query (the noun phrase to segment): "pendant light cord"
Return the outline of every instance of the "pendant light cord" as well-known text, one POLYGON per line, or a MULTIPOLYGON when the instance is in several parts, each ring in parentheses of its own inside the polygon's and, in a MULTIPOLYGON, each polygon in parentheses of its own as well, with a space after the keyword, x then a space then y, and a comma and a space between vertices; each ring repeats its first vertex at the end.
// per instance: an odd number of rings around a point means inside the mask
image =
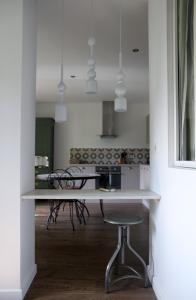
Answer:
POLYGON ((119 43, 120 41, 119 50, 119 68, 121 71, 122 67, 122 4, 120 4, 120 10, 119 17, 120 15, 120 20, 119 24, 120 24, 119 29, 120 33, 119 31, 119 43))
POLYGON ((91 0, 91 13, 90 11, 91 19, 91 27, 90 25, 91 29, 91 37, 95 36, 94 35, 94 2, 95 1, 91 0))
POLYGON ((64 59, 64 0, 62 0, 61 5, 61 72, 60 70, 61 74, 60 72, 61 80, 62 83, 63 81, 63 74, 64 76, 63 71, 64 71, 63 69, 64 65, 63 67, 64 59))

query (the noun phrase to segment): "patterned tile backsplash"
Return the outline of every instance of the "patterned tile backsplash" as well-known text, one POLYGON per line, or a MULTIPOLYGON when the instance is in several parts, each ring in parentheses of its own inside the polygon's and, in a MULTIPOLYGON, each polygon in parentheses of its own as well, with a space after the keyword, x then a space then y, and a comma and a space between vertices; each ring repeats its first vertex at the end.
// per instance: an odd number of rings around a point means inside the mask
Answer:
POLYGON ((70 151, 70 163, 75 164, 81 163, 86 164, 97 164, 101 165, 106 164, 110 165, 117 164, 120 162, 120 157, 122 152, 125 151, 127 154, 127 163, 136 164, 144 164, 149 163, 149 149, 145 148, 139 148, 141 149, 135 148, 71 148, 70 151))

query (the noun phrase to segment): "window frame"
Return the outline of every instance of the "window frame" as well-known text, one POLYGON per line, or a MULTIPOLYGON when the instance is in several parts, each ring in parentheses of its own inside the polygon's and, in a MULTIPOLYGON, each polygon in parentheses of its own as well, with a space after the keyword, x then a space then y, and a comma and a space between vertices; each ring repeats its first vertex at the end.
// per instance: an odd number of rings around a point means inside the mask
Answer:
MULTIPOLYGON (((179 160, 178 157, 179 140, 178 139, 178 128, 177 124, 178 120, 177 116, 178 114, 177 104, 178 94, 177 78, 178 70, 178 59, 176 54, 177 52, 177 28, 176 24, 177 12, 177 0, 168 0, 168 5, 167 9, 168 17, 168 33, 167 31, 168 39, 168 95, 169 103, 168 107, 169 111, 168 112, 169 120, 168 124, 169 124, 168 128, 169 140, 168 148, 169 156, 169 167, 175 167, 196 169, 196 161, 189 161, 179 160)), ((195 102, 195 128, 196 126, 196 55, 194 56, 194 81, 195 99, 194 104, 195 102)), ((194 0, 194 50, 196 54, 196 0, 194 0)), ((196 156, 196 129, 195 131, 195 158, 196 156)))

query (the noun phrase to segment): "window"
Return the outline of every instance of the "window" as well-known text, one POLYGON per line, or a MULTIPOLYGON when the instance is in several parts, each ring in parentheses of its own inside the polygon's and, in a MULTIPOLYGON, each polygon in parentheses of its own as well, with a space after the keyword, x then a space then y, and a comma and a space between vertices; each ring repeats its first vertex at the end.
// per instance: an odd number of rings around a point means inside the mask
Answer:
MULTIPOLYGON (((169 43, 172 42, 172 50, 172 57, 169 57, 169 62, 172 63, 173 70, 168 66, 172 74, 173 91, 173 95, 172 99, 174 100, 173 109, 173 126, 174 130, 173 135, 173 161, 175 166, 190 167, 196 167, 196 90, 196 43, 196 0, 173 0, 173 12, 172 21, 173 31, 172 40, 167 39, 169 43)), ((169 80, 171 79, 169 75, 169 80)))

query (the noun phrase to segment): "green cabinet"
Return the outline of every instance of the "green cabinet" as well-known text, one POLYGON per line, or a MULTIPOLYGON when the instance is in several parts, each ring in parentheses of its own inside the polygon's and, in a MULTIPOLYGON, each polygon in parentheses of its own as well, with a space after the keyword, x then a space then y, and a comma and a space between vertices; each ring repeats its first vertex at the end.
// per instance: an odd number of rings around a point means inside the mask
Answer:
MULTIPOLYGON (((38 156, 44 157, 44 156, 48 157, 49 166, 47 166, 35 167, 35 175, 46 173, 48 173, 53 170, 54 156, 54 119, 50 118, 36 118, 36 122, 35 143, 35 155, 38 156)), ((37 189, 41 189, 48 188, 48 186, 47 182, 43 182, 35 179, 35 188, 37 189)))

